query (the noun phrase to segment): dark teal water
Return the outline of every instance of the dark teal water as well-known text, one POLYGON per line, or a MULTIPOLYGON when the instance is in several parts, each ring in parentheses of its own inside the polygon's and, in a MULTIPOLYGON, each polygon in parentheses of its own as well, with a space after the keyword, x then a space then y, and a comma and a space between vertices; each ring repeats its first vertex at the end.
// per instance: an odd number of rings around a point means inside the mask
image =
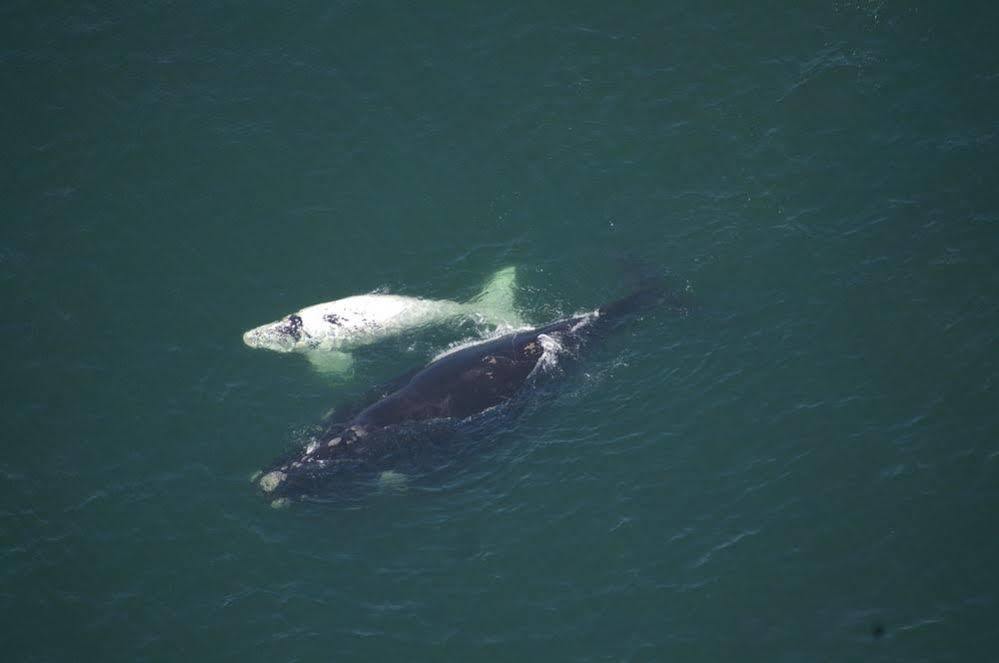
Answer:
POLYGON ((999 347, 999 46, 995 4, 825 0, 805 3, 300 3, 5 3, 0 10, 0 186, 4 444, 0 464, 0 646, 9 661, 343 660, 804 661, 999 661, 999 347), (426 360, 453 338, 441 335, 385 344, 362 354, 353 383, 331 385, 301 361, 243 347, 241 331, 306 305, 372 290, 461 299, 473 295, 489 272, 511 263, 521 267, 520 305, 535 323, 596 306, 627 290, 626 257, 637 257, 686 286, 697 305, 688 317, 653 311, 598 345, 524 409, 489 423, 431 485, 359 500, 272 510, 247 481, 334 405, 426 360))

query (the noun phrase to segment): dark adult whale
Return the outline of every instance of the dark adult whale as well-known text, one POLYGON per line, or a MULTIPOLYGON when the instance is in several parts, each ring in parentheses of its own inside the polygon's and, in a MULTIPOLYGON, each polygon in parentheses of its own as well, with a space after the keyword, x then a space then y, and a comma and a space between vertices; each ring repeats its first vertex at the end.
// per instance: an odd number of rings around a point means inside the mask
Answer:
POLYGON ((276 463, 258 476, 258 486, 279 505, 290 499, 328 493, 329 483, 348 473, 392 470, 390 459, 399 446, 413 443, 413 427, 434 421, 466 419, 508 401, 526 386, 538 369, 558 351, 573 353, 590 337, 608 330, 623 316, 666 299, 663 288, 644 288, 623 299, 586 314, 573 316, 536 328, 517 332, 462 348, 441 356, 421 370, 398 379, 383 397, 347 417, 339 417, 303 449, 276 463))

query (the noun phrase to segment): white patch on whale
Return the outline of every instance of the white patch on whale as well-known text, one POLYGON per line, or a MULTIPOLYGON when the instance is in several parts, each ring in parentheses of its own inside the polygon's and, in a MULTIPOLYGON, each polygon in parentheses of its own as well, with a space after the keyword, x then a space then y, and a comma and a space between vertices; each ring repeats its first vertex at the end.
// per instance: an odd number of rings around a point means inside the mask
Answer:
MULTIPOLYGON (((568 351, 557 335, 553 336, 546 334, 538 334, 537 339, 542 349, 542 354, 538 359, 528 376, 528 380, 533 379, 539 374, 549 373, 556 369, 560 356, 568 351)), ((574 326, 574 330, 579 328, 574 326)))
POLYGON ((247 346, 285 353, 300 353, 306 355, 315 368, 324 373, 345 374, 351 371, 353 359, 349 351, 419 327, 465 319, 497 328, 511 328, 522 324, 513 304, 517 270, 513 266, 497 271, 478 296, 465 303, 383 294, 359 295, 307 307, 274 322, 244 332, 243 341, 247 346))
POLYGON ((284 472, 277 470, 275 470, 263 475, 259 480, 259 484, 262 490, 267 493, 272 492, 289 476, 284 472))

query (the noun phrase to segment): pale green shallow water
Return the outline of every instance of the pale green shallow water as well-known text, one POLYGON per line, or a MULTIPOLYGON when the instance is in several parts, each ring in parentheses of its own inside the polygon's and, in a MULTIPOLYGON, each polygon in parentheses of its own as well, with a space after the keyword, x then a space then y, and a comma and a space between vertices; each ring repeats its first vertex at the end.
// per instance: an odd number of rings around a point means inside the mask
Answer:
POLYGON ((0 127, 3 149, 0 255, 4 438, 0 467, 0 648, 11 661, 339 660, 808 661, 999 661, 999 417, 997 413, 999 52, 993 3, 825 2, 811 3, 392 3, 5 3, 0 10, 0 127), (420 489, 274 512, 246 481, 337 403, 426 360, 453 338, 422 334, 364 352, 354 383, 331 387, 300 361, 244 348, 241 331, 305 305, 372 290, 461 299, 503 264, 520 266, 522 309, 536 323, 597 306, 627 290, 626 257, 639 257, 690 288, 698 307, 687 317, 651 312, 585 353, 578 365, 517 413, 491 421, 468 438, 468 449, 420 489))

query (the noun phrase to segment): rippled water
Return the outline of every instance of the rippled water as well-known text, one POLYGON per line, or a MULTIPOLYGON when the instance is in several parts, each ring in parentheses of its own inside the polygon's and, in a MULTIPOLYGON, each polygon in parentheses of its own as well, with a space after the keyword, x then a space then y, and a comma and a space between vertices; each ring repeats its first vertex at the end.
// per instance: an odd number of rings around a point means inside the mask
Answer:
POLYGON ((5 660, 810 660, 985 661, 997 658, 999 448, 997 404, 999 55, 994 5, 825 0, 817 3, 548 3, 544 4, 264 3, 6 3, 0 10, 0 125, 5 153, 0 235, 5 441, 0 459, 0 599, 5 660), (327 410, 445 350, 468 330, 409 335, 360 352, 354 380, 333 384, 298 359, 243 347, 242 331, 309 304, 373 290, 461 300, 474 295, 490 272, 510 263, 520 267, 519 306, 533 323, 593 308, 626 292, 637 267, 663 272, 695 302, 687 317, 661 310, 642 315, 582 356, 521 406, 471 424, 456 451, 418 484, 377 490, 363 499, 272 510, 246 479, 299 441, 327 410))

